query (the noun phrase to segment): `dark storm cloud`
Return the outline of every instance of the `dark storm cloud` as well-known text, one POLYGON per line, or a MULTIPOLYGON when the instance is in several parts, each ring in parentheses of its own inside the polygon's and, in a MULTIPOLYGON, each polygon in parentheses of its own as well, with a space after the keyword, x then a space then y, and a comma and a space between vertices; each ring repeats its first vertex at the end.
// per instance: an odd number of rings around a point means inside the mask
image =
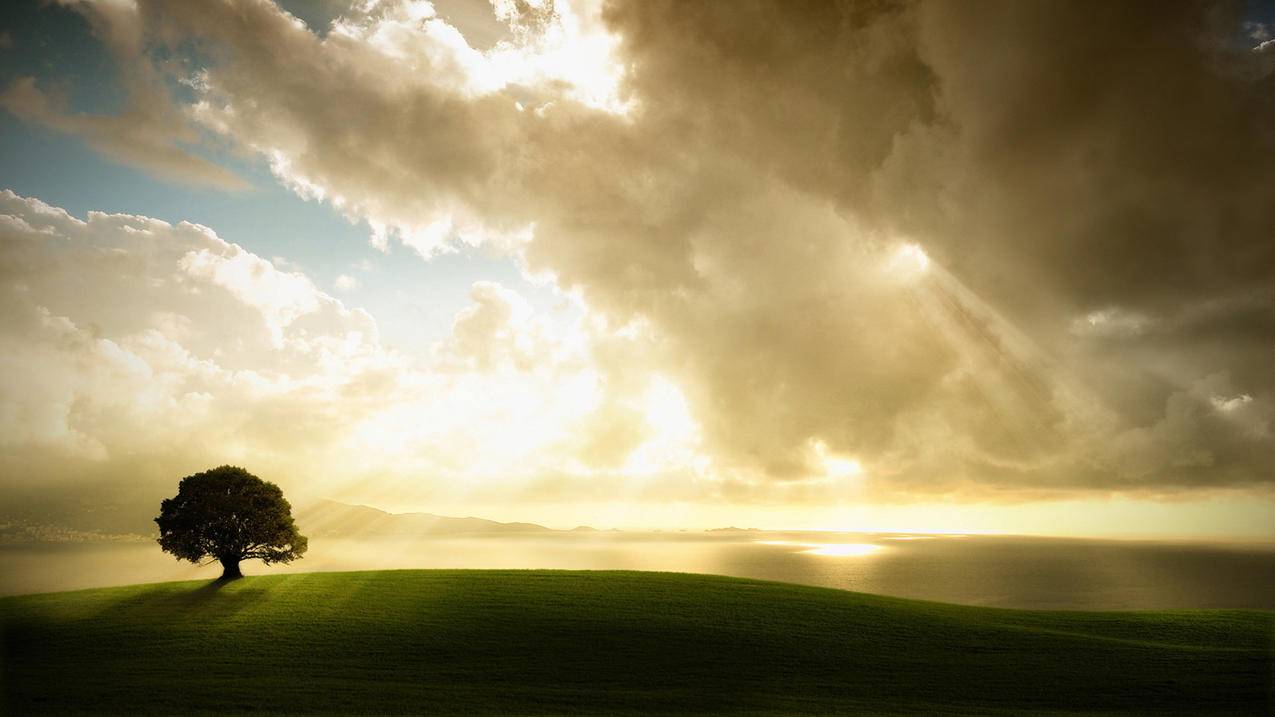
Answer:
MULTIPOLYGON (((1040 355, 1018 365, 1001 350, 998 373, 1027 373, 1031 381, 1015 389, 1039 424, 1028 441, 1014 437, 1018 408, 994 406, 962 377, 925 399, 943 407, 945 397, 970 393, 946 414, 952 437, 983 445, 963 467, 942 461, 927 466, 919 480, 943 482, 939 474, 963 474, 976 482, 1030 487, 1076 484, 1098 487, 1174 486, 1271 481, 1270 404, 1275 383, 1275 334, 1270 324, 1275 291, 1275 65, 1236 40, 1241 4, 1037 3, 686 4, 612 3, 606 15, 630 64, 629 87, 662 135, 748 161, 880 232, 914 238, 965 287, 1028 335, 1040 355), (1146 330, 1075 332, 1076 322, 1145 315, 1146 330), (1076 382, 1105 418, 1060 403, 1059 373, 1076 382), (1108 439, 1084 438, 1096 421, 1116 430, 1108 439), (1252 398, 1243 405, 1225 403, 1238 395, 1252 398)), ((858 395, 878 384, 868 371, 828 382, 858 395)), ((810 352, 809 373, 821 377, 818 350, 810 352)), ((977 346, 953 347, 967 357, 977 346)), ((802 381, 796 366, 784 374, 802 381)))
POLYGON ((830 197, 858 217, 921 238, 934 256, 978 283, 982 293, 1010 300, 1023 284, 1078 305, 1178 306, 1184 298, 1270 286, 1275 250, 1271 237, 1275 190, 1275 74, 1246 48, 1226 42, 1242 21, 1233 8, 1212 4, 1108 3, 1096 8, 1067 2, 830 5, 629 3, 612 5, 607 16, 624 41, 632 87, 655 119, 775 170, 808 192, 830 197))

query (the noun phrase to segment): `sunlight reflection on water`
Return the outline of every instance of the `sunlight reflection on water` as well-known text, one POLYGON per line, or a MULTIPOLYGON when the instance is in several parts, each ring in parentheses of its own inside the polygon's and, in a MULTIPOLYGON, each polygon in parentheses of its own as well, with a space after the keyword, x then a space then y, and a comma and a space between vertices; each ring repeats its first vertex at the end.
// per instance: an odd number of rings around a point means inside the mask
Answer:
POLYGON ((883 549, 882 546, 870 544, 828 544, 801 551, 805 554, 841 557, 860 557, 875 553, 883 549))
POLYGON ((789 546, 806 548, 798 552, 803 554, 842 557, 857 557, 869 555, 882 550, 884 546, 868 543, 818 543, 766 540, 754 541, 762 545, 789 546))

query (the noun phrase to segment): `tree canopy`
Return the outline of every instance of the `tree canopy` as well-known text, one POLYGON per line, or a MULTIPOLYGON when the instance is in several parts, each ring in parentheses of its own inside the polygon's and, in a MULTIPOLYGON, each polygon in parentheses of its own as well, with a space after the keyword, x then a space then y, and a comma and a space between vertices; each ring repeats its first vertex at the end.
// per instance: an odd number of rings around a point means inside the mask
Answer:
POLYGON ((304 554, 308 545, 307 539, 299 533, 291 513, 291 507, 279 487, 235 466, 222 466, 182 478, 176 496, 162 501, 160 515, 155 518, 160 534, 158 541, 162 549, 180 559, 196 563, 218 561, 223 565, 223 579, 241 576, 239 562, 256 558, 266 564, 291 562, 304 554))

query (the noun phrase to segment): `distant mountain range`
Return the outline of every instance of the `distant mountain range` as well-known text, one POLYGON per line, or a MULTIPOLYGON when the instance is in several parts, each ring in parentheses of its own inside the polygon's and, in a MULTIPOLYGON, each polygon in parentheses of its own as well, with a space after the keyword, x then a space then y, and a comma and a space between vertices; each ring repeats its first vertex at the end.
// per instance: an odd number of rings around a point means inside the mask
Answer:
MULTIPOLYGON (((297 522, 304 535, 334 537, 381 535, 446 535, 465 534, 573 532, 555 530, 538 524, 521 522, 501 522, 475 517, 449 517, 426 513, 392 513, 363 505, 352 505, 330 500, 321 500, 297 511, 297 522)), ((582 532, 595 530, 587 526, 580 526, 572 530, 582 532)))

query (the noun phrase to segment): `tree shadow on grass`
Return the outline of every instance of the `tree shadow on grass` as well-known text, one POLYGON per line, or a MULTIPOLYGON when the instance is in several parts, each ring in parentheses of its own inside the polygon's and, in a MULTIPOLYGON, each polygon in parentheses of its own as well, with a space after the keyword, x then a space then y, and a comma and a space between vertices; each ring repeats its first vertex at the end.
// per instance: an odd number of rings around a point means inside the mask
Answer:
POLYGON ((238 587, 234 589, 226 589, 239 581, 218 579, 193 588, 182 585, 166 586, 140 592, 105 605, 100 615, 122 620, 141 620, 150 621, 167 619, 182 620, 197 616, 203 619, 228 617, 268 600, 266 589, 238 587))

